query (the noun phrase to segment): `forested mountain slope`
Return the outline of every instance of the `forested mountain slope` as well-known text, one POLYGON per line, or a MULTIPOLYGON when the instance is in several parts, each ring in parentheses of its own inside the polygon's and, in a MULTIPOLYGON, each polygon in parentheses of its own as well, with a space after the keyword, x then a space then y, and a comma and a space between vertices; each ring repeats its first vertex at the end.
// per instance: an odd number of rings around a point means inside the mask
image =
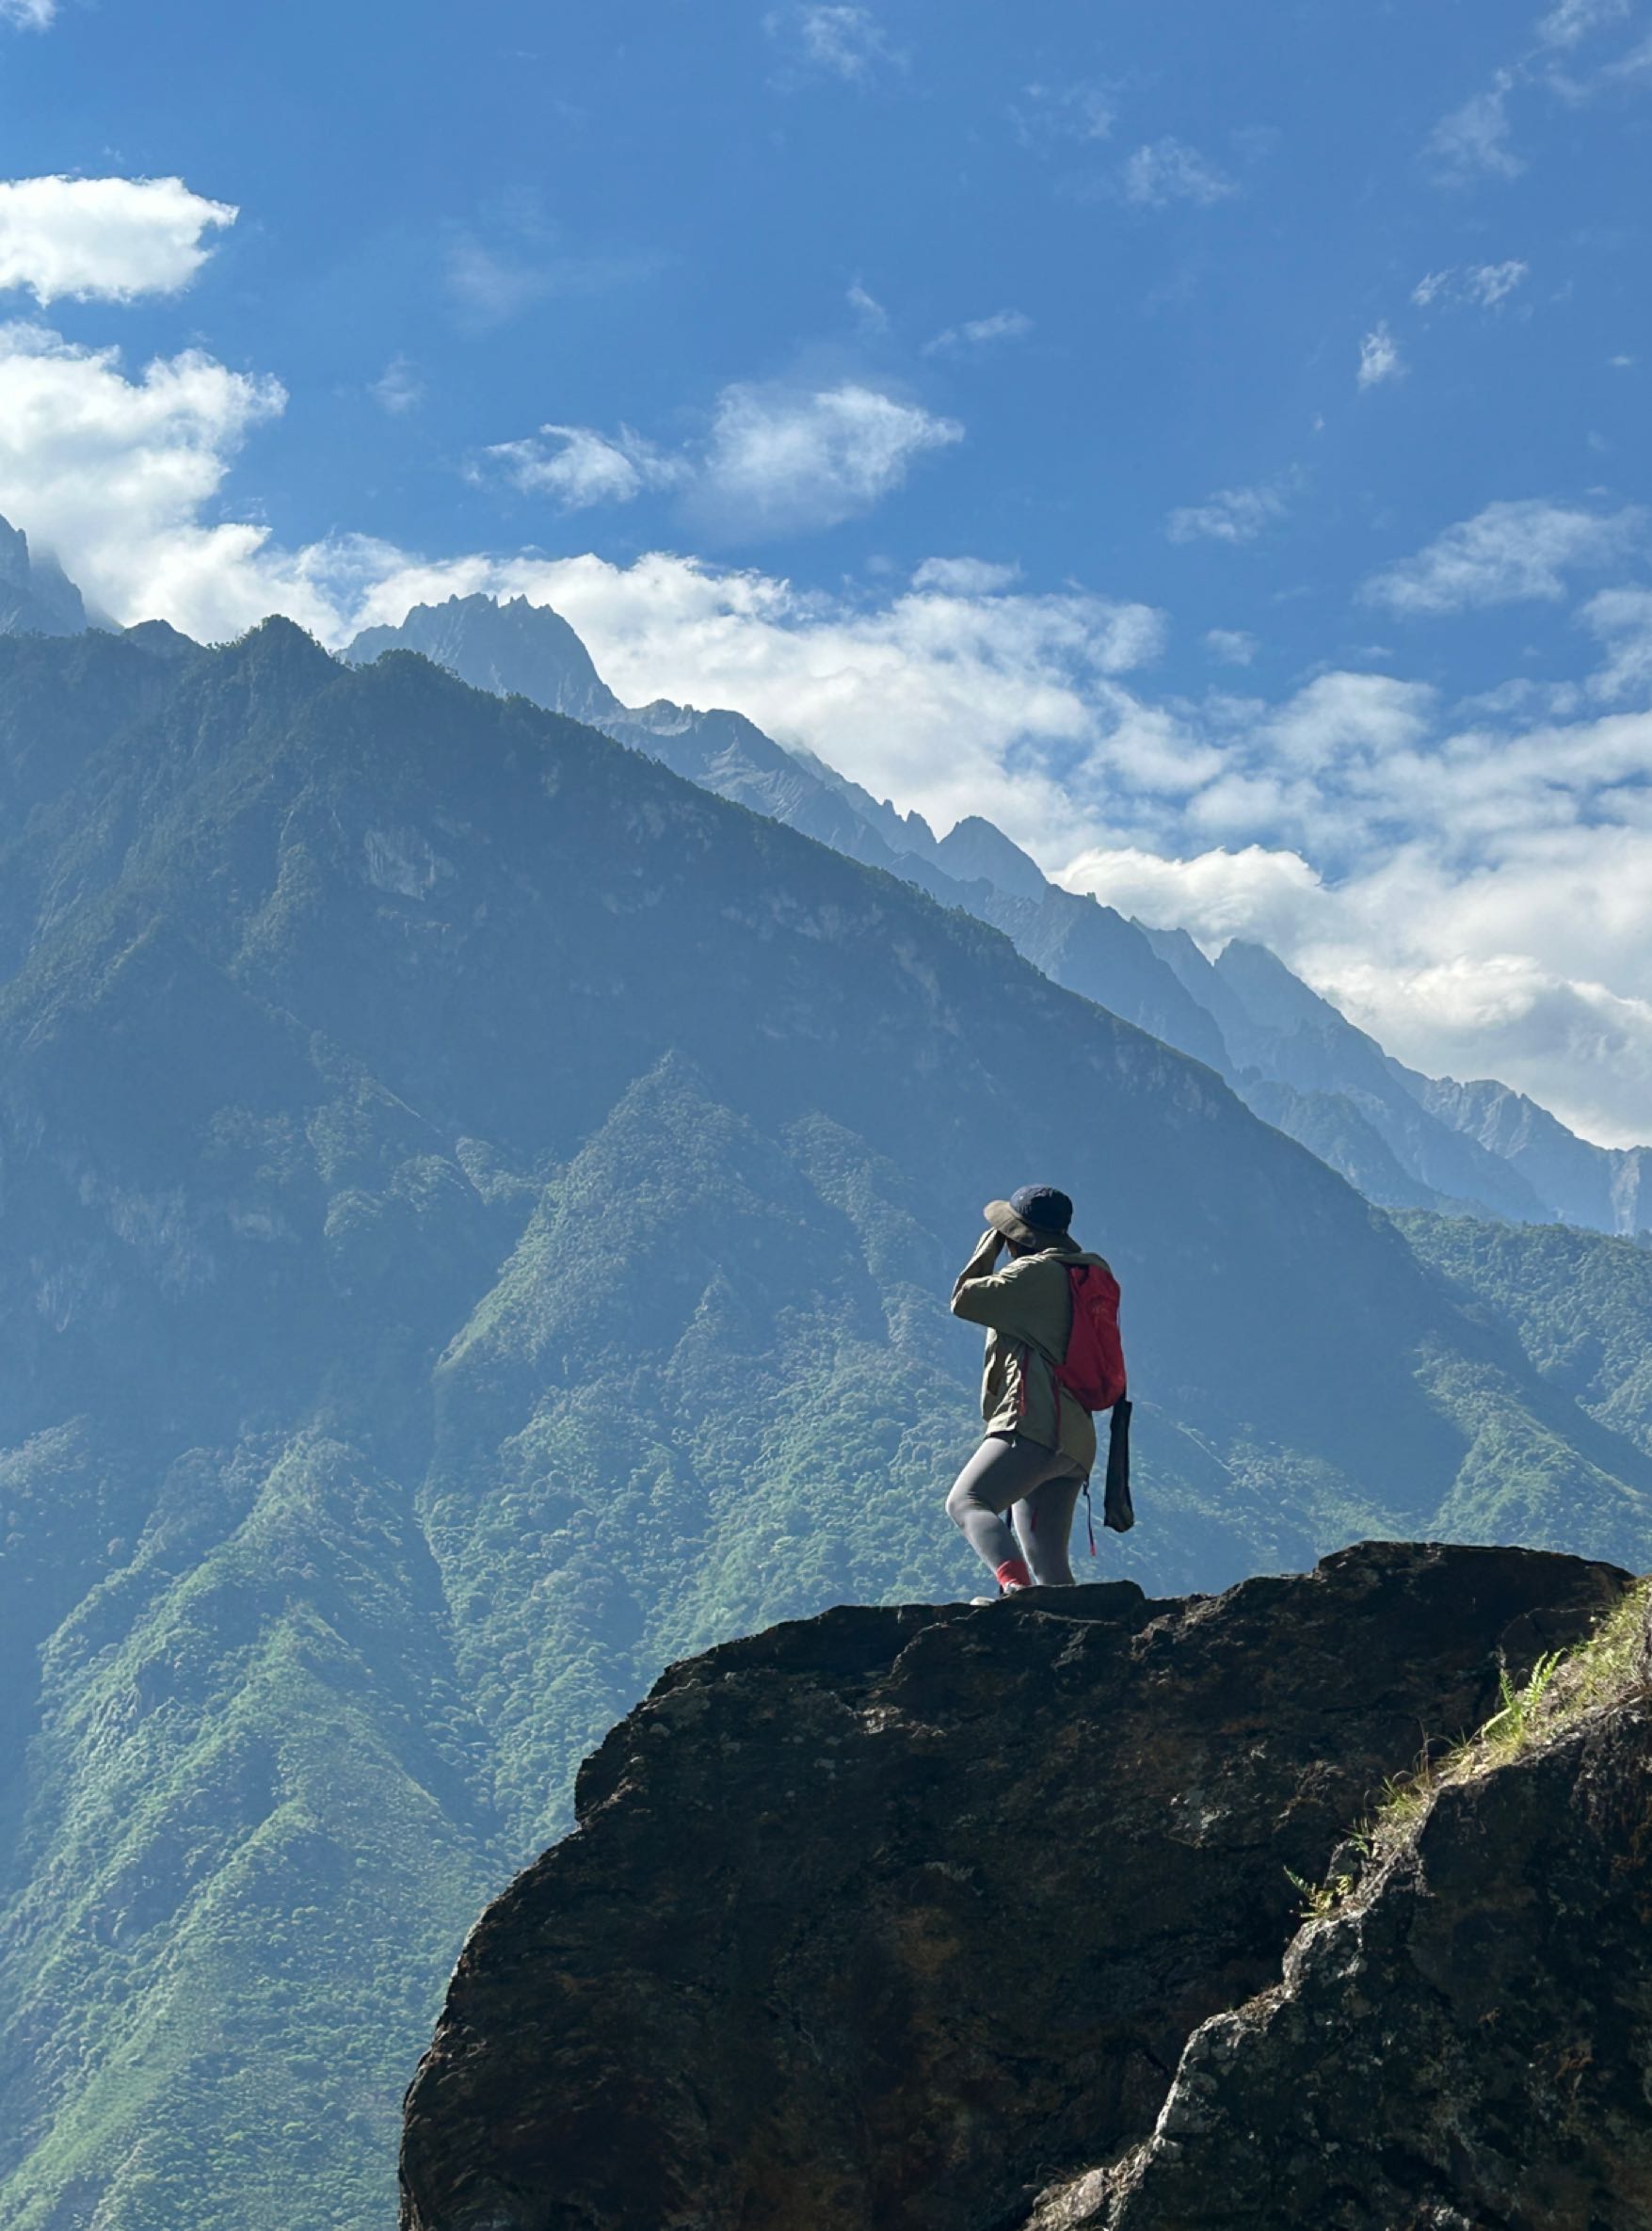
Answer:
POLYGON ((672 1656, 833 1600, 955 1597, 975 1581, 938 1501, 972 1434, 978 1347, 944 1307, 986 1196, 1035 1176, 1065 1183, 1122 1277, 1140 1420, 1142 1526, 1106 1558, 1161 1592, 1214 1586, 1371 1533, 1460 1533, 1648 1563, 1652 1460, 1539 1374, 1511 1330, 1478 1318, 1339 1178, 1251 1115, 1213 1073, 1049 982, 995 932, 555 714, 476 693, 406 653, 351 671, 274 621, 224 651, 93 634, 0 641, 0 1312, 5 1653, 0 2213, 10 2231, 366 2231, 387 2220, 395 2106, 460 1935, 487 1888, 565 1822, 570 1768, 672 1656))
POLYGON ((1418 1254, 1516 1335, 1536 1370, 1597 1420, 1652 1453, 1652 1247, 1623 1239, 1560 1226, 1489 1226, 1473 1219, 1410 1215, 1398 1220, 1418 1254))

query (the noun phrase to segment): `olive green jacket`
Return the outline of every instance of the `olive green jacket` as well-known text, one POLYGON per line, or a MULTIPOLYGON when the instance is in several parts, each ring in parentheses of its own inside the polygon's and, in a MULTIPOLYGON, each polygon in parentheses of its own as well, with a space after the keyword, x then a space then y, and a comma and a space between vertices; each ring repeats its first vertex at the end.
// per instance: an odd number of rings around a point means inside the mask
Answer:
POLYGON ((1058 1400, 1052 1373, 1066 1356, 1071 1332, 1072 1303, 1067 1268, 1104 1262, 1099 1256, 1082 1251, 1069 1240, 1033 1255, 1011 1258, 1001 1270, 993 1268, 1004 1242, 997 1231, 988 1228, 954 1285, 951 1305, 954 1315, 987 1327, 982 1404, 986 1434, 1017 1434, 1069 1455, 1088 1476, 1096 1461, 1097 1438, 1091 1416, 1068 1394, 1058 1400))

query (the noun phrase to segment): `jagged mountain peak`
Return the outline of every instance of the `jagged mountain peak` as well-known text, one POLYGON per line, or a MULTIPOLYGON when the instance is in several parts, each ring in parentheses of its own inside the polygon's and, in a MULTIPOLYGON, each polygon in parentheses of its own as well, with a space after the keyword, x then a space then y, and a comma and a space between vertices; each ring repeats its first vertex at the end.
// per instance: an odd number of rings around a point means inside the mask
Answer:
POLYGON ((391 648, 416 650, 473 685, 502 695, 522 695, 553 711, 596 724, 623 708, 601 681, 588 650, 574 628, 553 607, 518 596, 503 602, 483 591, 414 606, 399 625, 372 627, 359 634, 344 653, 352 664, 368 664, 391 648))
POLYGON ((0 634, 34 633, 59 635, 82 633, 88 623, 81 594, 52 556, 31 553, 26 533, 0 517, 0 634))
POLYGON ((992 823, 976 814, 960 819, 937 847, 935 858, 947 872, 964 882, 982 878, 1015 896, 1042 901, 1051 886, 1035 860, 992 823))

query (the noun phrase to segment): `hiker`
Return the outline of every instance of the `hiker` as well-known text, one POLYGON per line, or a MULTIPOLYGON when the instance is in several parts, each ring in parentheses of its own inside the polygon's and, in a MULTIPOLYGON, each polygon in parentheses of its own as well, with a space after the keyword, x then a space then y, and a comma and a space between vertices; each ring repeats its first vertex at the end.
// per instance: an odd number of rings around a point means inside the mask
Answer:
POLYGON ((1027 1186, 986 1208, 987 1228, 955 1284, 951 1305, 954 1315, 987 1327, 982 1406, 986 1435, 950 1491, 946 1511, 996 1578, 1002 1597, 1035 1585, 1074 1585, 1068 1545, 1078 1496, 1085 1494, 1098 1450, 1092 1411, 1115 1410, 1104 1522, 1121 1532, 1132 1524, 1128 1489, 1128 1405, 1117 1330, 1118 1286, 1102 1258, 1081 1250, 1068 1233, 1074 1207, 1067 1195, 1049 1186, 1027 1186))

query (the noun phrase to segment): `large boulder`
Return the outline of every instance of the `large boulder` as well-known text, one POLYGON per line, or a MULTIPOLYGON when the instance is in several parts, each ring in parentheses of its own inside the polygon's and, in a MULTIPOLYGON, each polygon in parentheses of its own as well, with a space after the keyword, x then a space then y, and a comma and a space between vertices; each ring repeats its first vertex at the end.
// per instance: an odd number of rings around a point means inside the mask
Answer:
POLYGON ((990 2231, 1023 2219, 1040 2188, 1118 2157, 1151 2132, 1190 2032, 1276 1982, 1302 1893, 1390 1777, 1485 1718, 1500 1678, 1583 1636, 1626 1583, 1613 1567, 1518 1550, 1366 1544, 1295 1578, 1250 1581, 1219 1597, 1154 1603, 1128 1583, 1032 1593, 998 1605, 838 1611, 714 1650, 671 1670, 583 1770, 577 1831, 515 1882, 473 1932, 407 2105, 403 2231, 990 2231))

